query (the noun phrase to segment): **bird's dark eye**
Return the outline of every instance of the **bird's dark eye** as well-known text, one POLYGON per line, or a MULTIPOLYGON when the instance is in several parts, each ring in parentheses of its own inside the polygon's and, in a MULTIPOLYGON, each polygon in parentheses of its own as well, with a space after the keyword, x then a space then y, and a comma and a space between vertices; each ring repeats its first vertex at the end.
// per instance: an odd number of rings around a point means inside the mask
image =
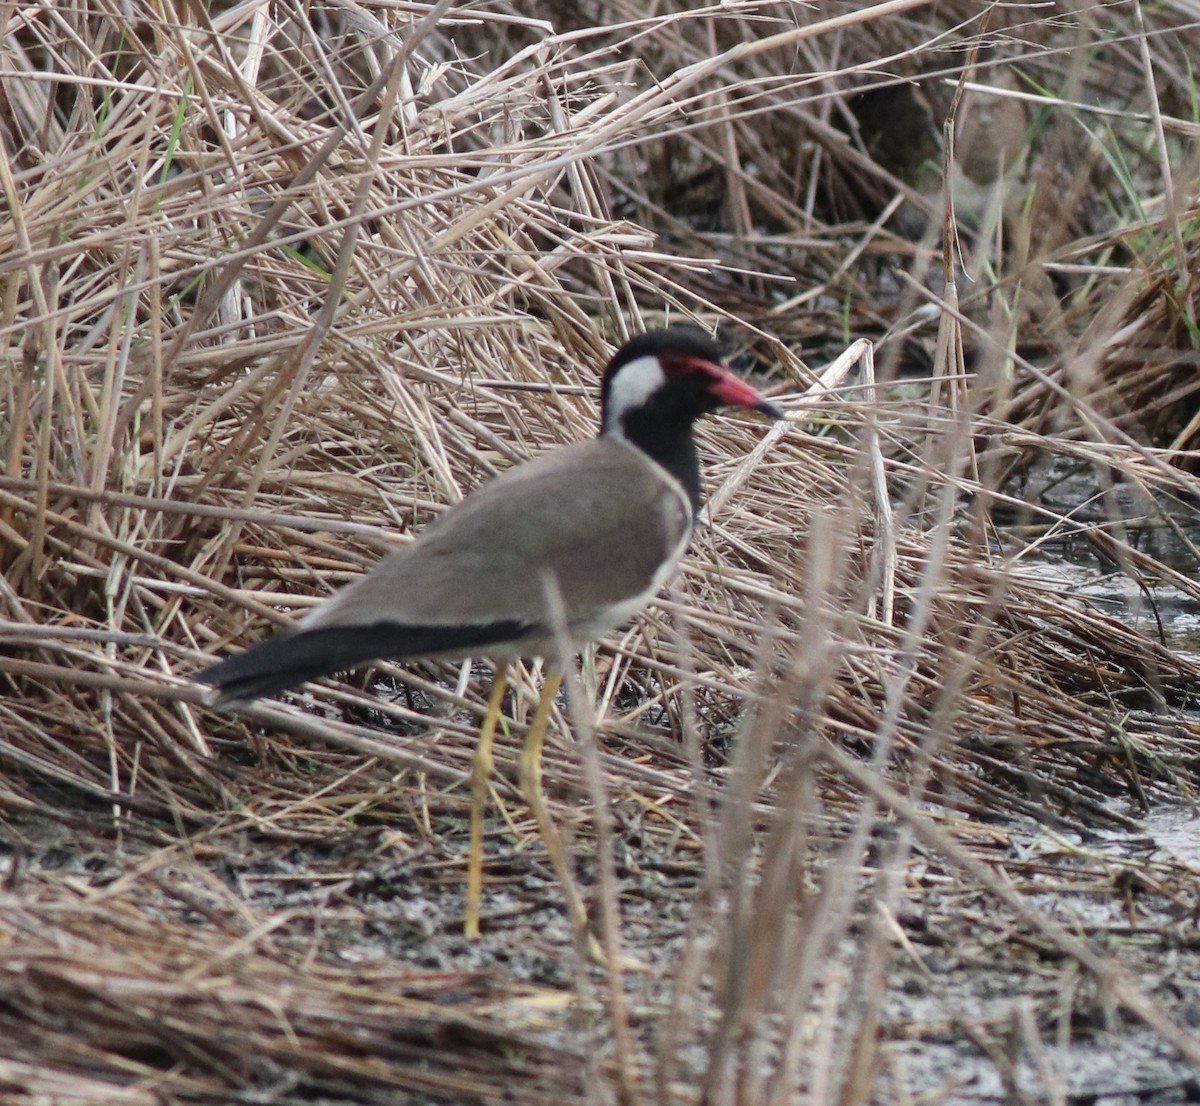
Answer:
POLYGON ((686 354, 674 353, 660 356, 660 363, 668 379, 678 379, 690 377, 705 378, 717 378, 723 374, 720 368, 704 358, 686 354))

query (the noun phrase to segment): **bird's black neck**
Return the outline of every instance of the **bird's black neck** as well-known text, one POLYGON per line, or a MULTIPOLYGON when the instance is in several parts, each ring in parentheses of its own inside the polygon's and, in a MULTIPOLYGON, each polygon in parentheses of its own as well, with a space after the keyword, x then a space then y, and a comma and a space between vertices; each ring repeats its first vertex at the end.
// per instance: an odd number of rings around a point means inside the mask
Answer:
POLYGON ((681 483, 691 503, 694 517, 698 517, 702 502, 702 496, 699 459, 692 434, 692 420, 664 419, 662 414, 640 409, 625 413, 621 421, 621 429, 624 439, 644 452, 681 483))

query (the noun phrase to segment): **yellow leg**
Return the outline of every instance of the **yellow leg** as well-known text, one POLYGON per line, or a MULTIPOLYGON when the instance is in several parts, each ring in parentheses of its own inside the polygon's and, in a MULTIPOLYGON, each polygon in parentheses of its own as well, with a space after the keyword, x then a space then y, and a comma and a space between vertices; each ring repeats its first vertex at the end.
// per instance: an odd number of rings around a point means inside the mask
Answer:
POLYGON ((464 936, 470 940, 479 937, 479 912, 482 888, 483 850, 483 816, 493 771, 492 744, 507 687, 506 670, 501 666, 495 673, 473 760, 471 785, 470 839, 468 860, 466 916, 464 926, 464 936))
POLYGON ((586 932, 587 916, 582 897, 572 877, 548 808, 542 786, 541 754, 554 700, 561 683, 561 675, 551 674, 546 678, 535 714, 529 729, 519 760, 519 780, 524 798, 533 814, 556 875, 567 899, 568 912, 572 925, 578 933, 586 932))

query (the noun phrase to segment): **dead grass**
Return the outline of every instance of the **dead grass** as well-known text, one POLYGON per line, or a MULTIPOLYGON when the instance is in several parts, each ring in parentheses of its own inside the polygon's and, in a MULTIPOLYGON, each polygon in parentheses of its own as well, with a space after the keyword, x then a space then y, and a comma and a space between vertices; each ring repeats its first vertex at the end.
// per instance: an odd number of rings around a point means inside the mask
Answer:
MULTIPOLYGON (((1047 909, 1013 826, 1085 844, 1195 790, 1200 733, 1190 715, 1200 662, 1142 621, 1111 617, 1026 564, 1055 542, 1084 541, 1145 594, 1195 603, 1196 400, 1196 30, 1185 6, 1080 8, 757 4, 644 9, 606 2, 537 6, 8 6, 0 58, 0 425, 5 426, 0 477, 0 811, 9 866, 0 914, 0 1084, 12 1102, 451 1101, 857 1102, 959 1099, 891 1067, 892 998, 925 933, 959 920, 954 895, 984 903, 978 926, 997 948, 1028 940, 1088 980, 1107 1016, 1130 1018, 1191 1064, 1200 1048, 1139 960, 1047 909), (596 380, 610 341, 680 314, 717 324, 741 367, 758 371, 797 420, 775 429, 724 418, 703 430, 711 511, 669 596, 583 667, 598 724, 577 694, 546 756, 564 834, 597 889, 596 923, 648 970, 602 973, 572 952, 530 849, 525 815, 505 781, 489 871, 492 938, 476 951, 459 942, 466 772, 482 703, 469 671, 381 668, 397 695, 360 676, 233 718, 204 711, 189 677, 206 659, 287 621, 504 466, 594 431, 596 380), (1069 469, 1097 499, 1062 504, 1051 492, 1069 469), (841 370, 814 385, 814 372, 861 337, 841 370), (597 849, 595 811, 615 819, 597 849)), ((1065 847, 1047 863, 1070 891, 1124 902, 1129 872, 1106 856, 1065 847)), ((524 679, 498 747, 506 780, 533 697, 524 679)), ((1184 871, 1155 869, 1153 894, 1184 913, 1195 894, 1184 871)), ((1020 1029, 1028 1050, 1065 1023, 1045 1004, 1020 1029)), ((997 1065, 1003 1028, 980 1022, 967 1035, 997 1065)))

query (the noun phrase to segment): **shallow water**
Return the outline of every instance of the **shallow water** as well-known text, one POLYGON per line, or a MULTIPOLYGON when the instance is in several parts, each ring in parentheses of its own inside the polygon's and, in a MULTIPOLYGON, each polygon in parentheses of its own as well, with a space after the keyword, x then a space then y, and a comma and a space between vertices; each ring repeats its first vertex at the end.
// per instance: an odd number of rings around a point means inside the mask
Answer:
POLYGON ((1200 809, 1190 809, 1179 807, 1170 807, 1153 810, 1140 819, 1147 835, 1159 850, 1167 854, 1175 861, 1200 875, 1200 809))

